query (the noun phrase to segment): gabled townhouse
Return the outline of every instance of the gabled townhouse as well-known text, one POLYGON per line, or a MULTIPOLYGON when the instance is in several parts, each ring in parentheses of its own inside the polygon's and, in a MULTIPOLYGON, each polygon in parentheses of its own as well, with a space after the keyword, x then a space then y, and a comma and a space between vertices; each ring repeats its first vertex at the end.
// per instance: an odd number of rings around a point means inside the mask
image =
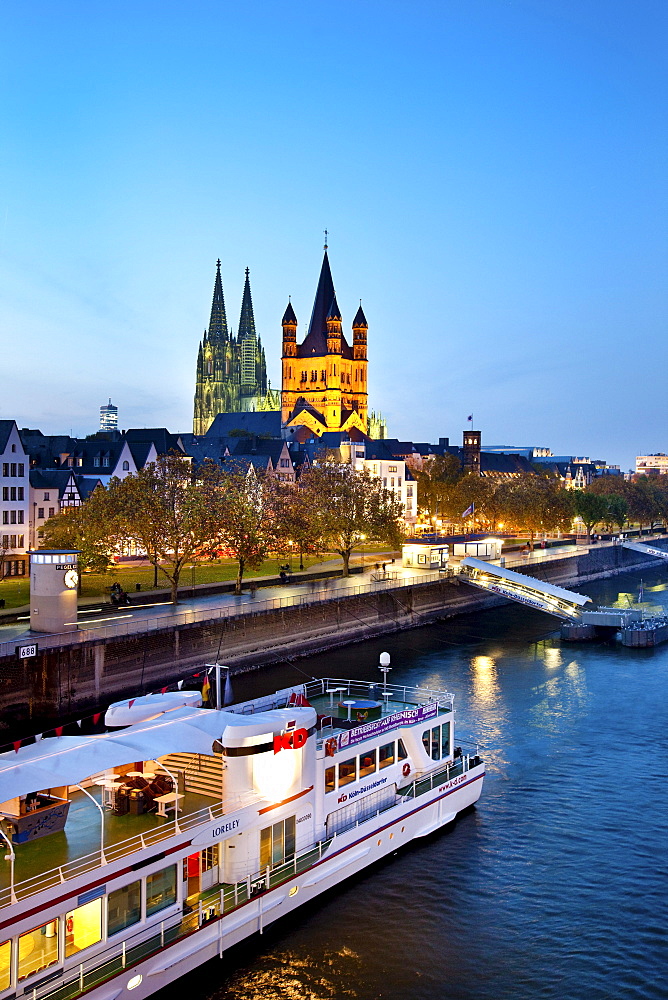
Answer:
POLYGON ((29 507, 30 543, 33 548, 38 547, 41 536, 40 532, 46 522, 66 507, 80 506, 101 483, 100 477, 77 476, 72 469, 65 469, 32 469, 29 474, 30 492, 30 502, 29 507))
POLYGON ((16 423, 12 420, 0 420, 0 579, 10 576, 24 576, 29 573, 27 552, 28 548, 29 474, 29 459, 24 449, 16 423))

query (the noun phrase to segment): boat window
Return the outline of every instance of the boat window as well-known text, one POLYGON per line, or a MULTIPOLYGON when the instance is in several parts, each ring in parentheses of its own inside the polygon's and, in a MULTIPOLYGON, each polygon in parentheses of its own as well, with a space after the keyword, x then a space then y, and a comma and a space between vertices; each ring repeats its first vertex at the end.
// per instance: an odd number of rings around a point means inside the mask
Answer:
POLYGON ((329 792, 335 790, 335 767, 332 766, 325 769, 325 792, 329 792))
POLYGON ((261 870, 280 864, 294 856, 296 839, 296 817, 292 816, 260 831, 260 866, 261 870))
POLYGON ((98 898, 67 913, 65 919, 65 956, 69 957, 100 941, 102 937, 102 899, 98 898))
POLYGON ((213 845, 213 846, 206 848, 201 851, 201 858, 200 869, 202 873, 210 870, 218 864, 218 845, 213 845))
POLYGON ((442 723, 441 730, 442 730, 441 739, 441 757, 444 758, 449 756, 450 752, 450 722, 442 723))
POLYGON ((146 913, 147 917, 167 907, 176 901, 176 865, 167 868, 148 876, 146 880, 146 913))
POLYGON ((19 982, 41 971, 58 962, 58 920, 53 920, 35 928, 19 937, 19 951, 18 976, 19 982))
POLYGON ((123 929, 136 923, 141 919, 141 881, 138 880, 108 894, 108 936, 112 935, 123 929))
POLYGON ((422 732, 422 740, 425 752, 430 755, 431 734, 430 728, 422 732))
POLYGON ((398 739, 397 744, 397 755, 399 760, 405 760, 408 756, 408 754, 402 739, 398 739))
POLYGON ((338 782, 339 788, 356 780, 356 757, 347 761, 341 762, 338 766, 338 782))
POLYGON ((379 769, 389 766, 395 762, 395 746, 394 741, 379 748, 379 769))
POLYGON ((441 727, 438 726, 431 729, 431 756, 433 760, 439 760, 441 755, 441 727))
POLYGON ((360 778, 371 774, 376 771, 376 757, 377 751, 375 747, 373 749, 361 755, 359 759, 359 774, 360 778))
POLYGON ((9 988, 11 976, 11 940, 0 944, 0 992, 9 988))

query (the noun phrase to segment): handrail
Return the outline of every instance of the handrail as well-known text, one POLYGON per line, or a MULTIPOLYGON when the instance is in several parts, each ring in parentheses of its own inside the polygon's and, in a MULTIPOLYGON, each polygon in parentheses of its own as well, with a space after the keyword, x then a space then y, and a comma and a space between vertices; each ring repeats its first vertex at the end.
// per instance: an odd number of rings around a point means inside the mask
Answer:
MULTIPOLYGON (((66 633, 41 634, 39 638, 40 649, 72 645, 107 638, 157 631, 164 628, 216 620, 242 618, 285 608, 328 603, 336 600, 356 597, 387 590, 431 584, 448 577, 443 573, 424 573, 399 580, 382 580, 374 583, 314 591, 261 601, 249 601, 240 606, 231 604, 216 607, 190 610, 176 614, 170 613, 153 618, 133 619, 129 623, 110 626, 100 625, 66 633)), ((15 655, 16 639, 0 643, 0 656, 15 655)))
MULTIPOLYGON (((14 895, 19 901, 24 899, 54 885, 61 884, 100 867, 102 862, 101 854, 98 850, 68 862, 55 868, 14 884, 14 895)), ((175 836, 174 823, 164 825, 112 844, 105 844, 104 855, 107 864, 175 836)), ((218 802, 189 813, 181 813, 179 817, 179 831, 183 833, 211 819, 215 819, 241 808, 249 803, 242 797, 218 802)), ((11 888, 0 889, 0 908, 12 903, 11 888)))

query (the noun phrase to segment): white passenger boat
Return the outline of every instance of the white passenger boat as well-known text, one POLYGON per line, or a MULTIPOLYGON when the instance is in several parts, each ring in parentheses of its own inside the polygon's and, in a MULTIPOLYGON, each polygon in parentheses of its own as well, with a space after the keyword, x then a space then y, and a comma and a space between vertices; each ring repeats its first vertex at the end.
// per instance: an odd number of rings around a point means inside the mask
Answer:
POLYGON ((441 828, 480 797, 485 768, 476 750, 455 746, 453 695, 417 688, 328 679, 315 681, 221 710, 169 704, 146 720, 96 736, 49 738, 0 755, 0 834, 7 847, 0 863, 0 999, 24 995, 34 1000, 69 1000, 85 993, 95 1000, 114 1000, 129 991, 134 1000, 149 996, 191 970, 410 841, 441 828))

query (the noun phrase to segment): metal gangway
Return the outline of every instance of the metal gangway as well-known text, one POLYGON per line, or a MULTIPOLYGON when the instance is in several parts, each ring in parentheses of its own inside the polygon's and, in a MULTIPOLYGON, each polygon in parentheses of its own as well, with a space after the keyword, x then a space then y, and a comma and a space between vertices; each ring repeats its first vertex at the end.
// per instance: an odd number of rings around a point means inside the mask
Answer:
POLYGON ((625 540, 621 543, 624 548, 636 551, 642 554, 656 557, 668 561, 668 551, 643 543, 629 540, 625 540))
POLYGON ((467 557, 461 560, 459 575, 462 580, 476 587, 545 612, 568 622, 581 621, 585 604, 591 604, 591 598, 534 578, 473 557, 467 557))

